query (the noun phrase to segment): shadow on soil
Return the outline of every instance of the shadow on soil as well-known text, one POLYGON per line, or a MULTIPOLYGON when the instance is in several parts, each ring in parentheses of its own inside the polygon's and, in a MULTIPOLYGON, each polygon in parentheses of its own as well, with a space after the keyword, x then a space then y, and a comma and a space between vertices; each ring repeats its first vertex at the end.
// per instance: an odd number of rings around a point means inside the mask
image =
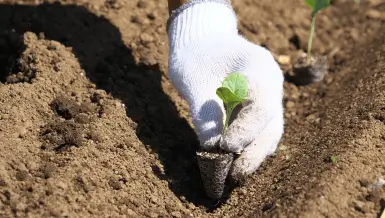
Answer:
POLYGON ((80 63, 89 79, 96 84, 98 89, 102 89, 123 101, 127 108, 127 115, 138 124, 137 131, 138 138, 146 145, 159 154, 159 158, 164 165, 166 176, 162 176, 158 173, 157 166, 152 167, 160 179, 167 180, 172 191, 178 196, 183 197, 188 201, 198 205, 203 205, 210 208, 212 203, 205 197, 199 174, 199 170, 195 160, 195 151, 198 144, 196 135, 187 122, 178 115, 175 105, 163 91, 161 85, 161 73, 157 65, 151 66, 140 63, 135 63, 131 50, 123 44, 119 30, 105 18, 98 17, 82 7, 74 5, 63 5, 57 3, 53 4, 43 4, 36 6, 14 5, 0 4, 0 55, 0 82, 7 83, 10 75, 18 71, 18 58, 25 48, 21 37, 27 30, 37 34, 44 33, 44 37, 49 40, 56 40, 67 46, 72 48, 80 63))

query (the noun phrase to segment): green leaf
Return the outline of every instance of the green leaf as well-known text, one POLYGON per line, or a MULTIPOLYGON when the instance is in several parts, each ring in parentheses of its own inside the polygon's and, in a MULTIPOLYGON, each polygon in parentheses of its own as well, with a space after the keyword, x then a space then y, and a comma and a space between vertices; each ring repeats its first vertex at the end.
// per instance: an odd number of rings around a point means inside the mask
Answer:
POLYGON ((318 12, 326 8, 330 5, 330 0, 305 0, 306 4, 312 9, 312 16, 313 16, 318 12))
POLYGON ((222 87, 226 87, 240 99, 245 100, 247 95, 247 89, 248 89, 247 85, 247 81, 245 77, 240 73, 230 73, 225 79, 222 84, 222 87))
POLYGON ((305 0, 305 3, 313 10, 314 10, 316 3, 317 0, 305 0))
POLYGON ((227 128, 229 121, 230 116, 237 105, 241 103, 245 100, 246 100, 248 88, 246 79, 242 74, 238 73, 232 73, 226 77, 222 84, 222 87, 217 88, 216 93, 222 100, 225 105, 226 109, 226 118, 224 128, 223 132, 227 128))
POLYGON ((244 100, 232 92, 229 88, 225 87, 221 87, 216 90, 216 94, 220 97, 225 104, 229 104, 235 102, 241 102, 244 100))
POLYGON ((338 157, 336 156, 330 156, 330 160, 333 164, 337 164, 338 160, 338 157))

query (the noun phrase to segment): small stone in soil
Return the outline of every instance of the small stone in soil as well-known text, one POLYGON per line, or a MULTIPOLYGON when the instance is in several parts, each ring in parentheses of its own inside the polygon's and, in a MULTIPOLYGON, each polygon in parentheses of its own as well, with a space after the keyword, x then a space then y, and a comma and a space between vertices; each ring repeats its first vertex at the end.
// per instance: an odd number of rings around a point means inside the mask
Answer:
POLYGON ((280 55, 277 57, 277 61, 279 64, 286 65, 290 64, 291 61, 290 56, 286 55, 280 55))

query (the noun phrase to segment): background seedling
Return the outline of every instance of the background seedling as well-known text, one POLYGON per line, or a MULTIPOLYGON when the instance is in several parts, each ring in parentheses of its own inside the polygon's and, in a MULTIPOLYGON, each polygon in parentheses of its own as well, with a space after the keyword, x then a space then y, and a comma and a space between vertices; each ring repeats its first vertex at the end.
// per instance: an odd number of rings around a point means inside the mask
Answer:
MULTIPOLYGON (((316 18, 317 13, 326 8, 330 5, 330 0, 305 0, 306 4, 312 9, 312 13, 311 15, 312 19, 309 37, 308 42, 308 51, 307 59, 306 63, 309 65, 310 64, 310 60, 312 44, 313 39, 314 35, 315 26, 316 18)), ((354 0, 355 3, 359 3, 361 1, 357 0, 354 0)))
POLYGON ((247 81, 245 77, 241 74, 236 72, 227 76, 223 82, 221 87, 220 87, 216 90, 216 94, 221 98, 225 106, 226 112, 226 117, 225 124, 223 129, 223 133, 225 131, 228 126, 230 117, 235 107, 241 103, 246 100, 247 92, 248 90, 247 81))
POLYGON ((312 41, 314 36, 315 24, 316 18, 316 14, 320 11, 326 8, 330 5, 330 0, 305 0, 306 4, 312 9, 312 15, 311 13, 312 19, 310 31, 308 42, 308 53, 306 62, 309 66, 310 62, 311 51, 312 45, 312 41))
POLYGON ((312 10, 311 16, 312 18, 309 36, 308 43, 307 54, 303 53, 293 64, 293 75, 288 76, 288 80, 289 80, 297 85, 306 85, 317 82, 321 81, 327 73, 328 64, 327 63, 327 56, 312 56, 311 53, 313 39, 314 35, 316 18, 317 13, 326 8, 330 5, 330 0, 305 0, 306 3, 312 10))
POLYGON ((338 157, 336 156, 330 156, 330 160, 333 164, 337 164, 338 162, 338 157))

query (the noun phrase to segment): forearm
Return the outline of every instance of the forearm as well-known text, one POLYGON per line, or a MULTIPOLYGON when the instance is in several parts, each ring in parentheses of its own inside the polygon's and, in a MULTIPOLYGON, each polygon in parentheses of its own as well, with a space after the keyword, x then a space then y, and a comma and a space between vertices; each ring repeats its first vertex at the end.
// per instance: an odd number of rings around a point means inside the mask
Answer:
MULTIPOLYGON (((171 12, 176 9, 178 8, 185 3, 186 3, 190 0, 168 0, 168 3, 169 15, 171 15, 171 12)), ((231 0, 225 0, 229 3, 231 3, 231 0)))
POLYGON ((189 0, 168 0, 169 15, 170 13, 171 15, 171 12, 179 7, 185 3, 189 2, 187 1, 189 0))

